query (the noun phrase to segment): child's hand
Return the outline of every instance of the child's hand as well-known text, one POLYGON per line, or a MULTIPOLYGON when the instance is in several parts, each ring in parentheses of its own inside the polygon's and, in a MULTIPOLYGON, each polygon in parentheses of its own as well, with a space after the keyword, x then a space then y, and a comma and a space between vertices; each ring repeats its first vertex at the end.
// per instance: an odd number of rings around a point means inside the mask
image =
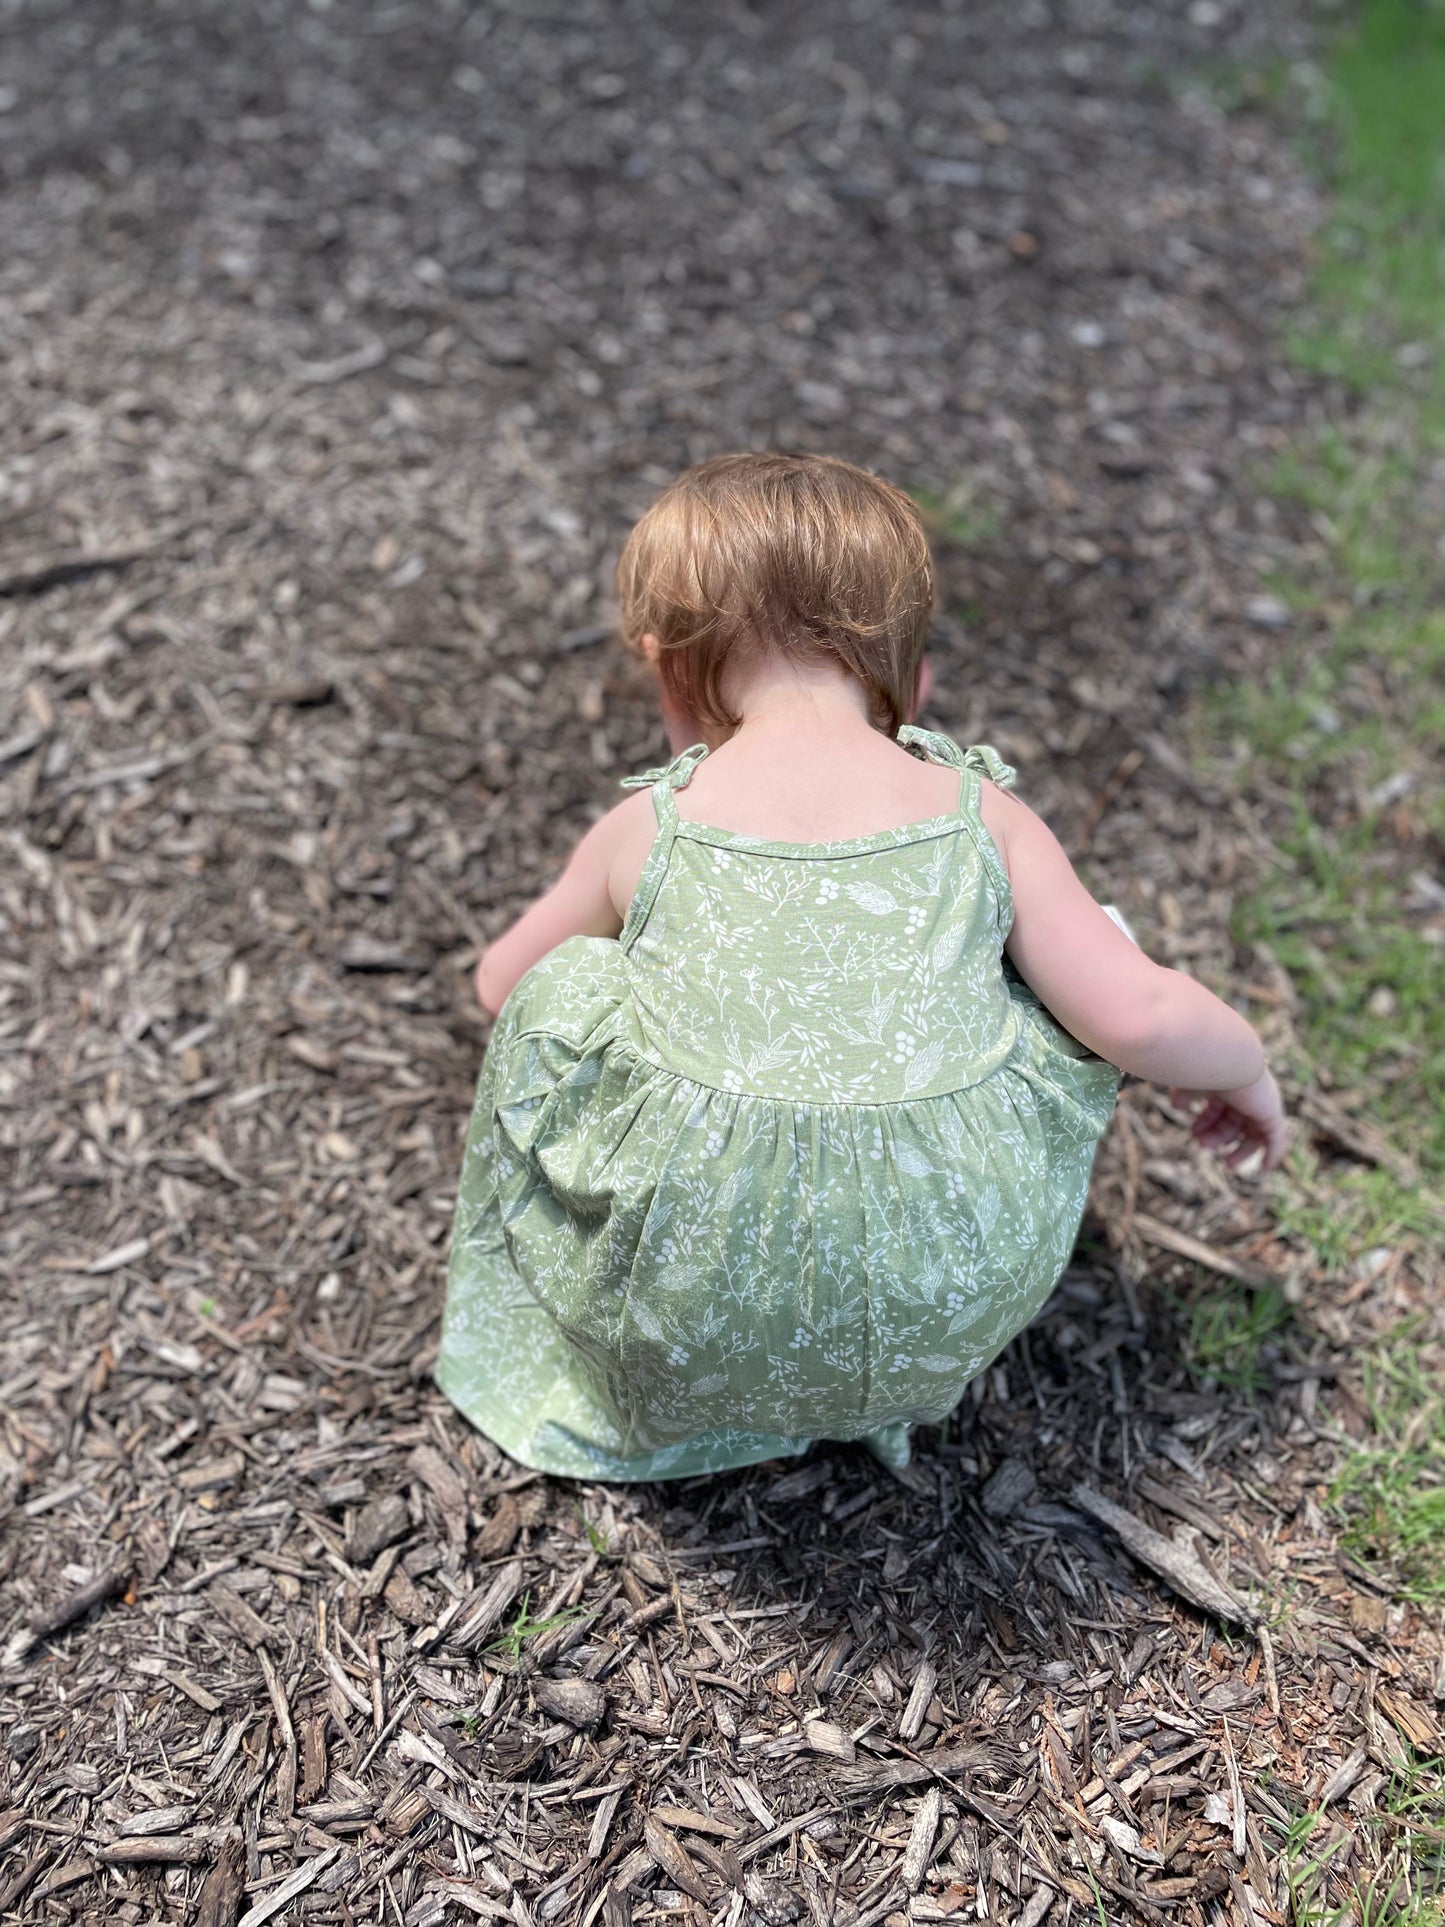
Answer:
POLYGON ((1270 1170, 1280 1165, 1287 1147, 1289 1133, 1280 1092, 1272 1075, 1267 1069, 1251 1085, 1232 1090, 1200 1092, 1170 1091, 1171 1100, 1188 1110, 1202 1097, 1204 1103, 1191 1123, 1192 1134, 1203 1147, 1221 1152, 1230 1168, 1237 1168, 1258 1150, 1263 1150, 1262 1171, 1270 1170))

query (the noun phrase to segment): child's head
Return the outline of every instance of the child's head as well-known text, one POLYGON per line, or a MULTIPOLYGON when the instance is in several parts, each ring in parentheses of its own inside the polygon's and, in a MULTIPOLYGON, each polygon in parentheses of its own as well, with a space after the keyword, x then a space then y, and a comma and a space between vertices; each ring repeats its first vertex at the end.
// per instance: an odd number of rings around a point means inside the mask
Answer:
POLYGON ((730 730, 740 720, 728 705, 728 680, 766 666, 770 659, 809 665, 833 661, 865 686, 872 722, 891 733, 911 714, 932 608, 934 572, 919 511, 903 492, 846 461, 821 456, 762 453, 725 456, 690 468, 669 485, 632 531, 619 562, 618 584, 624 640, 636 650, 655 637, 657 665, 669 703, 692 722, 730 730))

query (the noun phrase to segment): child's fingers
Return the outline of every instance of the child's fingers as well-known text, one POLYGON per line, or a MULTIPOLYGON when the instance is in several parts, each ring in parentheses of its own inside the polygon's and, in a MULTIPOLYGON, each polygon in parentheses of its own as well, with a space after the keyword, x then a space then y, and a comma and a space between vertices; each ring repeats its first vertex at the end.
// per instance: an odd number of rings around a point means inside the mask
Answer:
POLYGON ((1193 1125, 1193 1134, 1202 1145, 1213 1149, 1230 1140, 1237 1134, 1239 1123, 1238 1116, 1225 1106, 1212 1103, 1193 1125))
POLYGON ((1206 1141, 1209 1147, 1223 1154, 1232 1150, 1234 1154, 1226 1160, 1233 1165, 1246 1157, 1263 1142, 1263 1134, 1257 1120, 1226 1106, 1223 1115, 1211 1130, 1206 1141))
POLYGON ((1251 1128, 1243 1133, 1239 1143, 1229 1154, 1225 1160, 1229 1168, 1237 1169, 1264 1147, 1264 1140, 1251 1128))
POLYGON ((1263 1170, 1271 1170, 1278 1167, 1282 1162, 1288 1149, 1289 1131, 1287 1120, 1282 1116, 1271 1121, 1266 1134, 1266 1153, 1263 1170))
POLYGON ((1200 1094, 1176 1090, 1170 1092, 1170 1100, 1183 1108, 1200 1105, 1190 1124, 1191 1135, 1201 1147, 1221 1156, 1230 1168, 1237 1168, 1262 1151, 1261 1172, 1274 1169, 1282 1162, 1288 1145, 1288 1126, 1283 1116, 1263 1119, 1250 1116, 1215 1096, 1207 1096, 1200 1100, 1200 1094))

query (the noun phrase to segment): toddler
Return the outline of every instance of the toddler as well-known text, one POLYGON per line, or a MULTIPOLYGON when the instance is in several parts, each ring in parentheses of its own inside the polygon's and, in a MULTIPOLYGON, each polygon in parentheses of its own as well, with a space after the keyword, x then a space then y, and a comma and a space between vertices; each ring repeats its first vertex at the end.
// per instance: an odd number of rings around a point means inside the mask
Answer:
POLYGON ((1203 1095, 1193 1132, 1236 1165, 1258 1150, 1270 1169, 1286 1145, 1280 1097, 1250 1024, 1193 980, 1149 961, 1083 888, 1050 830, 1008 791, 1015 777, 995 753, 913 727, 932 603, 932 569, 924 527, 905 494, 847 462, 764 453, 708 461, 671 483, 630 536, 618 570, 623 636, 654 668, 674 758, 585 834, 560 880, 481 957, 478 995, 495 1016, 461 1176, 438 1381, 457 1406, 513 1458, 548 1472, 604 1481, 683 1477, 802 1451, 816 1438, 861 1439, 890 1467, 907 1462, 910 1426, 944 1419, 969 1381, 1034 1317, 1068 1260, 1121 1070, 1203 1095))

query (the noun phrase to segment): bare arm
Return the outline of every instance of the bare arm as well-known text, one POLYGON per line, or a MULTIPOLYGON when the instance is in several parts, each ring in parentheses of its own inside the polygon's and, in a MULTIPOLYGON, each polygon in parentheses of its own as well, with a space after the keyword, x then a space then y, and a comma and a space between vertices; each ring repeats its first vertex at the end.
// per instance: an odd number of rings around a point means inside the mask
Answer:
POLYGON ((494 1017, 520 978, 554 948, 571 936, 617 937, 624 921, 617 900, 625 902, 635 881, 635 857, 631 881, 626 878, 627 855, 649 836, 653 805, 646 792, 626 800, 598 822, 582 838, 558 881, 483 953, 476 972, 476 992, 483 1007, 494 1017))
POLYGON ((1095 1053, 1136 1076, 1212 1097, 1195 1126, 1200 1139, 1222 1149, 1241 1139, 1230 1160, 1238 1163, 1255 1148, 1264 1148, 1266 1166, 1278 1163, 1286 1146, 1283 1115, 1258 1037, 1245 1019, 1189 976, 1154 964, 1122 933, 1083 887, 1056 838, 1027 806, 985 784, 983 818, 1005 858, 1014 891, 1015 921, 1006 949, 1019 973, 1063 1026, 1095 1053), (1229 1133, 1226 1112, 1240 1127, 1229 1133))

